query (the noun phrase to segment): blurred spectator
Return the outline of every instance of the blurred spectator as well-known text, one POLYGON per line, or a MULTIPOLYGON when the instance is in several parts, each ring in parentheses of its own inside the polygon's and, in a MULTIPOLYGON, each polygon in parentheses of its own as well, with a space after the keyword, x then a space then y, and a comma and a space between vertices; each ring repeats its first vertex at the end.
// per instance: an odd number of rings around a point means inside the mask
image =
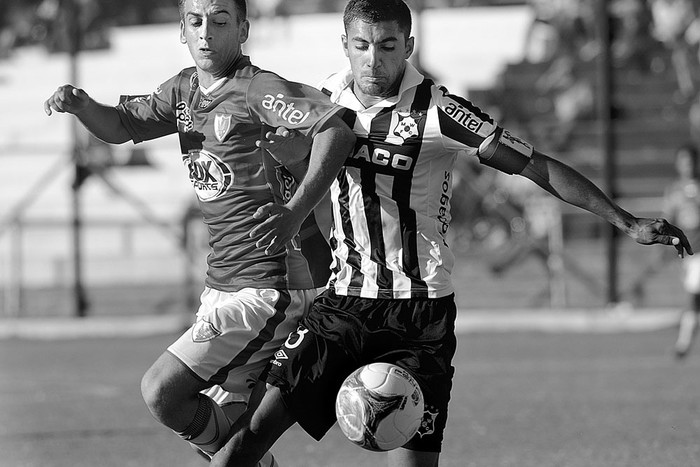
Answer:
POLYGON ((258 19, 257 27, 259 31, 259 36, 265 38, 266 43, 271 39, 277 38, 283 40, 289 36, 286 30, 288 23, 288 19, 290 15, 289 3, 282 0, 248 0, 250 17, 258 19))
POLYGON ((528 0, 528 4, 533 12, 533 20, 526 34, 525 43, 525 60, 534 63, 549 62, 561 56, 572 56, 584 59, 591 58, 589 52, 594 42, 594 18, 590 0, 579 1, 573 0, 528 0))
POLYGON ((678 81, 679 89, 685 97, 691 96, 695 91, 693 76, 696 66, 697 56, 692 50, 691 41, 698 42, 697 24, 692 30, 691 26, 696 18, 696 9, 693 0, 650 0, 653 17, 653 34, 671 53, 671 61, 678 81))
POLYGON ((593 84, 589 76, 579 72, 576 59, 570 56, 564 55, 556 59, 549 68, 535 84, 539 92, 551 96, 553 108, 557 121, 557 126, 552 134, 547 135, 547 145, 554 150, 560 151, 566 149, 577 122, 592 115, 594 110, 594 93, 593 84))
MULTIPOLYGON (((698 149, 693 143, 679 147, 675 155, 675 165, 677 173, 677 180, 667 188, 664 199, 664 211, 669 221, 674 223, 683 229, 692 245, 700 245, 700 180, 698 176, 698 149)), ((678 335, 675 347, 677 357, 682 358, 688 354, 695 334, 700 310, 700 256, 688 256, 682 263, 683 270, 682 285, 688 297, 688 304, 681 316, 678 335)))
POLYGON ((613 0, 610 4, 612 52, 616 66, 623 67, 629 67, 642 71, 650 71, 655 41, 652 31, 653 27, 653 17, 651 8, 647 0, 613 0))
POLYGON ((10 55, 13 48, 32 42, 33 31, 34 27, 34 5, 16 2, 8 2, 0 11, 0 59, 6 58, 10 55))
POLYGON ((694 97, 689 108, 688 116, 690 131, 691 138, 696 145, 700 145, 700 93, 694 97))
POLYGON ((268 18, 268 19, 280 16, 288 16, 288 8, 283 0, 251 0, 249 3, 250 16, 254 18, 268 18))
POLYGON ((502 248, 497 256, 491 264, 491 269, 494 274, 502 274, 508 269, 520 263, 528 257, 533 256, 541 263, 552 281, 554 272, 550 269, 550 235, 561 226, 560 207, 555 199, 537 189, 536 185, 525 180, 517 179, 498 173, 495 178, 496 194, 501 200, 499 209, 510 214, 510 241, 507 248, 502 248))
POLYGON ((109 47, 108 26, 108 18, 102 14, 102 6, 98 0, 74 0, 72 5, 64 0, 43 0, 37 8, 36 13, 37 23, 43 26, 44 30, 43 41, 50 52, 65 52, 71 50, 73 40, 72 36, 73 32, 69 29, 73 23, 71 16, 77 14, 77 25, 80 29, 79 36, 80 40, 79 49, 88 50, 100 49, 109 47))
POLYGON ((526 37, 526 60, 533 63, 545 63, 549 65, 535 84, 537 92, 546 100, 550 99, 557 122, 543 138, 535 138, 555 150, 564 150, 578 120, 587 116, 593 111, 593 84, 587 75, 579 72, 580 64, 589 62, 597 53, 593 4, 592 0, 579 1, 569 0, 528 0, 535 16, 526 37))

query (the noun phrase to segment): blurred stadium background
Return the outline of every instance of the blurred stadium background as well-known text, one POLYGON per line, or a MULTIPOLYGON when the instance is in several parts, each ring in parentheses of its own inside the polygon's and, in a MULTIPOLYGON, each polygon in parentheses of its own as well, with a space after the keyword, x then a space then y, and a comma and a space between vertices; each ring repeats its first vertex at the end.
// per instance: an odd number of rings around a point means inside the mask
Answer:
MULTIPOLYGON (((137 385, 146 368, 178 333, 179 318, 190 319, 202 283, 205 235, 191 209, 193 198, 175 138, 133 146, 106 147, 79 130, 66 115, 45 116, 42 102, 62 83, 73 81, 102 102, 116 102, 120 94, 145 94, 192 61, 179 41, 175 0, 0 0, 0 305, 0 467, 202 465, 201 459, 146 412, 137 385), (70 23, 80 17, 83 41, 71 54, 70 23), (94 317, 108 328, 105 334, 72 316, 94 317)), ((451 240, 458 257, 454 278, 460 310, 455 385, 442 464, 447 467, 623 467, 688 467, 699 463, 697 406, 698 358, 675 363, 670 351, 676 332, 669 328, 685 301, 674 252, 612 237, 608 228, 591 216, 541 196, 515 177, 503 178, 466 161, 457 167, 451 240), (639 333, 623 333, 632 314, 639 333), (500 333, 533 328, 543 332, 500 333)), ((512 129, 586 173, 633 212, 656 216, 664 189, 673 176, 673 151, 694 136, 691 124, 697 88, 676 72, 672 51, 657 37, 646 8, 659 0, 407 0, 415 8, 419 66, 456 93, 468 96, 512 129), (600 51, 600 5, 608 5, 610 49, 600 51)), ((292 79, 314 83, 346 63, 340 47, 342 0, 252 0, 252 36, 245 48, 255 62, 292 79)), ((274 448, 283 466, 377 466, 384 459, 350 445, 335 428, 323 443, 315 443, 296 426, 274 448)))
MULTIPOLYGON (((88 136, 66 115, 44 115, 42 102, 61 84, 71 82, 85 88, 97 101, 116 103, 120 94, 144 94, 191 62, 185 47, 179 43, 176 0, 110 2, 105 0, 5 0, 0 3, 0 129, 0 318, 190 313, 203 280, 204 238, 174 137, 137 145, 110 147, 88 136), (70 33, 72 24, 80 31, 79 48, 70 33)), ((691 138, 689 115, 695 96, 677 79, 670 50, 656 37, 646 1, 408 0, 417 13, 414 32, 418 45, 416 64, 455 93, 465 95, 516 132, 590 176, 625 207, 640 215, 658 215, 664 187, 673 178, 673 150, 691 138), (608 28, 600 29, 598 5, 607 4, 608 28)), ((677 261, 664 261, 661 269, 651 270, 659 248, 646 249, 616 237, 594 217, 542 196, 515 177, 502 178, 466 160, 457 167, 451 238, 459 259, 455 277, 461 309, 550 308, 560 310, 628 304, 638 307, 679 308, 685 299, 678 283, 677 261)), ((244 50, 259 64, 294 80, 314 83, 346 64, 340 46, 342 0, 267 1, 251 1, 252 35, 244 50)))

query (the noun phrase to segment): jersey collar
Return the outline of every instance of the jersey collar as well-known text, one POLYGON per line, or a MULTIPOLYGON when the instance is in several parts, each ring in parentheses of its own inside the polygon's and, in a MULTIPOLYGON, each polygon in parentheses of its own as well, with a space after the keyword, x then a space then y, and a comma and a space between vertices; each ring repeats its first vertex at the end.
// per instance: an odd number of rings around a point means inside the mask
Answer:
POLYGON ((237 71, 251 65, 251 61, 249 56, 244 55, 240 55, 231 65, 224 76, 215 81, 212 85, 206 88, 200 84, 199 87, 202 93, 206 95, 210 95, 219 88, 229 79, 234 76, 237 71))

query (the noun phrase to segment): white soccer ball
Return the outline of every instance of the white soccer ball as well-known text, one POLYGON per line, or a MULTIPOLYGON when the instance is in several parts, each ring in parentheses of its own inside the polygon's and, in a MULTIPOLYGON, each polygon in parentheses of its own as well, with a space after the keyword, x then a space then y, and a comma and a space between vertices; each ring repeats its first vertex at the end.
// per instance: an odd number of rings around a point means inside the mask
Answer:
POLYGON ((337 395, 335 409, 339 426, 348 439, 359 446, 372 451, 388 451, 404 445, 416 434, 421 425, 424 412, 424 403, 423 394, 416 380, 404 369, 396 365, 381 362, 362 366, 349 375, 343 383, 337 395))

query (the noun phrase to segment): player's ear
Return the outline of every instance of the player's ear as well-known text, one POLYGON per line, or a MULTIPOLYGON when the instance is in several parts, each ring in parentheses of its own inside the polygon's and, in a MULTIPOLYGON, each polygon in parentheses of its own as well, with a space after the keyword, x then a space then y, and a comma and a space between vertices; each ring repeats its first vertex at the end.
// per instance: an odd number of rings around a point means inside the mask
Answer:
POLYGON ((348 44, 348 40, 347 35, 343 34, 342 36, 341 34, 341 41, 344 52, 347 58, 348 56, 349 58, 348 44))
POLYGON ((250 26, 250 22, 247 20, 245 20, 241 22, 239 30, 239 43, 242 44, 246 42, 248 40, 249 36, 250 26))
POLYGON ((415 40, 413 36, 412 36, 407 39, 406 43, 405 52, 405 57, 403 58, 407 59, 411 56, 414 50, 415 42, 415 40))
POLYGON ((180 21, 180 41, 182 44, 186 44, 187 40, 186 41, 185 30, 185 26, 183 21, 180 21))

